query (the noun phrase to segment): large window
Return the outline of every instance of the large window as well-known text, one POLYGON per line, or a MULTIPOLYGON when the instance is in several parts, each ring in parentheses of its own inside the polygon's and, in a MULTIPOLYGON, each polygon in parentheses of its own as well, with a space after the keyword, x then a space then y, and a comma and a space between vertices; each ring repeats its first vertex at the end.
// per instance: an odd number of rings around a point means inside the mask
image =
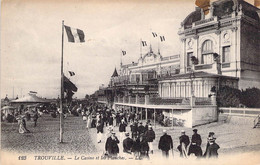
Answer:
POLYGON ((188 54, 187 52, 187 65, 188 67, 192 65, 191 57, 193 56, 193 52, 189 52, 188 54))
POLYGON ((212 64, 213 62, 213 42, 210 40, 206 40, 202 45, 202 56, 201 63, 204 64, 212 64))
POLYGON ((202 54, 202 64, 212 64, 213 62, 213 54, 209 53, 211 54, 202 54))
POLYGON ((230 61, 230 46, 225 46, 227 47, 223 47, 223 51, 222 62, 225 63, 229 63, 230 61))

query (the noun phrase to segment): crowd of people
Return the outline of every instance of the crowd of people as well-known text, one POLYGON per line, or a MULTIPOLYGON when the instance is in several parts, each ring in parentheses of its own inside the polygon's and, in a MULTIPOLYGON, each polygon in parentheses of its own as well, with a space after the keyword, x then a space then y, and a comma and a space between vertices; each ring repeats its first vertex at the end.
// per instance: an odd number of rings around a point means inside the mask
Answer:
MULTIPOLYGON (((97 132, 97 143, 105 142, 104 151, 104 156, 111 159, 119 156, 119 148, 122 148, 122 156, 134 159, 149 159, 154 152, 154 142, 157 137, 149 119, 143 124, 140 113, 133 111, 125 111, 122 109, 113 110, 106 107, 101 107, 97 104, 87 105, 80 104, 75 106, 67 108, 64 114, 65 119, 68 114, 72 114, 76 116, 81 116, 86 124, 86 129, 96 128, 97 132), (129 127, 130 132, 127 132, 127 127, 129 127), (118 132, 118 135, 115 133, 118 132)), ((184 130, 181 131, 181 135, 179 138, 179 145, 176 147, 178 152, 180 153, 180 157, 189 157, 192 153, 198 158, 217 158, 219 146, 215 141, 216 140, 214 132, 210 132, 208 136, 206 148, 204 154, 201 147, 202 141, 201 137, 198 133, 198 129, 194 129, 191 139, 186 135, 184 130)), ((166 129, 163 129, 162 134, 158 139, 158 149, 161 151, 164 158, 168 158, 173 153, 174 147, 172 138, 170 134, 168 134, 166 129)), ((26 121, 30 116, 22 115, 17 119, 18 121, 19 133, 27 133, 31 132, 26 128, 26 121)), ((34 126, 37 127, 38 111, 36 110, 33 116, 34 126)), ((162 125, 164 124, 163 120, 165 117, 161 114, 160 119, 162 125)), ((54 114, 60 115, 58 107, 54 114)), ((54 117, 52 113, 52 117, 54 117)))
MULTIPOLYGON (((104 156, 111 158, 119 156, 119 144, 123 148, 122 153, 123 157, 138 159, 149 159, 150 155, 154 153, 154 142, 156 138, 156 135, 151 124, 150 120, 147 120, 144 125, 139 115, 133 112, 120 110, 114 111, 116 110, 105 108, 95 108, 91 107, 86 109, 81 112, 82 114, 83 120, 85 120, 87 124, 86 128, 96 128, 97 132, 97 143, 101 143, 105 139, 105 148, 104 156), (128 126, 131 128, 129 132, 126 131, 128 126), (105 131, 107 134, 103 135, 105 131), (115 125, 113 124, 115 119, 115 125), (118 135, 116 132, 118 129, 118 135)), ((184 130, 181 131, 181 135, 179 138, 180 143, 177 147, 181 157, 189 157, 192 153, 198 158, 218 158, 218 153, 219 145, 215 141, 216 139, 213 132, 210 132, 207 140, 207 144, 205 152, 203 154, 201 146, 202 142, 201 136, 198 134, 198 130, 194 128, 191 139, 186 135, 184 130)), ((173 141, 171 136, 167 134, 167 130, 163 129, 163 135, 159 138, 158 149, 161 150, 163 157, 168 158, 170 154, 170 150, 173 155, 173 141)))

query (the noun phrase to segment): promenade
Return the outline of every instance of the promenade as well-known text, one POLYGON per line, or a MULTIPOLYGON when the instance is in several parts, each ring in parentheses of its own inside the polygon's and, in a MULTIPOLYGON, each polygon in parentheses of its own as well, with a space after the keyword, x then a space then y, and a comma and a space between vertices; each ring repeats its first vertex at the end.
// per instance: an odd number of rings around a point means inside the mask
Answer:
MULTIPOLYGON (((107 127, 104 127, 104 132, 102 142, 98 144, 96 141, 96 129, 94 128, 86 129, 86 123, 82 119, 82 117, 77 117, 70 115, 65 119, 65 124, 64 143, 60 144, 59 141, 59 118, 52 118, 49 114, 45 114, 38 119, 37 127, 33 127, 33 121, 27 121, 27 128, 32 132, 27 134, 19 134, 17 123, 8 123, 2 122, 1 139, 1 147, 2 151, 33 154, 47 153, 64 154, 102 155, 104 151, 104 147, 107 134, 107 127)), ((215 132, 216 138, 217 138, 216 143, 218 143, 220 147, 219 152, 219 157, 229 154, 249 152, 260 152, 260 128, 252 129, 251 118, 233 118, 228 122, 218 122, 196 127, 202 138, 202 150, 205 151, 207 140, 208 132, 215 132), (237 122, 241 122, 238 126, 237 122)), ((174 153, 175 157, 179 157, 179 153, 177 151, 177 147, 179 143, 178 137, 180 136, 180 131, 184 129, 187 135, 191 138, 192 132, 192 128, 176 127, 162 127, 157 124, 154 128, 156 134, 156 138, 154 142, 154 154, 150 154, 150 158, 161 156, 161 151, 158 150, 158 142, 163 129, 167 129, 168 134, 172 136, 174 147, 174 153)), ((114 127, 117 136, 119 137, 118 127, 114 127)), ((122 142, 119 143, 120 151, 120 155, 122 152, 122 142)), ((127 131, 130 131, 130 127, 127 125, 127 131)))

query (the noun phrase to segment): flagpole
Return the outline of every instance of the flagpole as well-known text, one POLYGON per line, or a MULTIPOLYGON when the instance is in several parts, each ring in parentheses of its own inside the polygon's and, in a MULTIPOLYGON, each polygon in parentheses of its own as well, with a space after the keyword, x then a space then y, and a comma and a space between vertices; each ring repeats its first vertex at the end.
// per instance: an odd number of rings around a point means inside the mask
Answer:
POLYGON ((160 53, 161 55, 160 50, 160 34, 158 32, 158 55, 160 53))
POLYGON ((62 43, 61 58, 61 88, 60 93, 61 91, 60 96, 60 143, 63 143, 63 139, 64 123, 63 108, 63 103, 62 103, 64 95, 63 88, 63 54, 64 38, 64 19, 62 22, 62 43))
POLYGON ((122 55, 123 53, 121 48, 120 57, 120 67, 122 67, 122 55))
POLYGON ((142 39, 140 39, 140 56, 142 59, 142 39))

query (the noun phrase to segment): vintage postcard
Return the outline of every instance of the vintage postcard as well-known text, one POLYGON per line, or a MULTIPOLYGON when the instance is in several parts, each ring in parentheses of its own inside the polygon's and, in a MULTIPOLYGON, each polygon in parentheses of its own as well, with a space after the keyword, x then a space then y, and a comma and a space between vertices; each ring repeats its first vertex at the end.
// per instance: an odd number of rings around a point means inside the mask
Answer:
POLYGON ((168 164, 244 164, 253 165, 260 164, 260 0, 55 0, 1 0, 1 7, 1 165, 32 164, 168 164))

